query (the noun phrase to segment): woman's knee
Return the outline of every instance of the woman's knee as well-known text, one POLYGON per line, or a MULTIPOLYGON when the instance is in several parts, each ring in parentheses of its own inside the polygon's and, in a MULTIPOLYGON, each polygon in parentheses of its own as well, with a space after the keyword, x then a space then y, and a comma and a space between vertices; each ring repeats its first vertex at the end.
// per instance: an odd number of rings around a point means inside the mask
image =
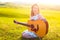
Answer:
POLYGON ((22 35, 22 37, 26 38, 30 38, 30 35, 27 33, 23 32, 22 35))

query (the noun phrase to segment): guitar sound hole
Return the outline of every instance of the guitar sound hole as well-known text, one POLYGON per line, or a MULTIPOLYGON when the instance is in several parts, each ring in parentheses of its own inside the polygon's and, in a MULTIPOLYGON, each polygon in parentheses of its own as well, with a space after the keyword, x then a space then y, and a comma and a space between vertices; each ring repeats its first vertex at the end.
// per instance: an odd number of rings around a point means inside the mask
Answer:
POLYGON ((34 25, 32 23, 31 28, 34 28, 34 25))
POLYGON ((34 28, 34 25, 31 25, 31 30, 35 32, 37 32, 39 29, 39 25, 37 25, 37 28, 34 28))

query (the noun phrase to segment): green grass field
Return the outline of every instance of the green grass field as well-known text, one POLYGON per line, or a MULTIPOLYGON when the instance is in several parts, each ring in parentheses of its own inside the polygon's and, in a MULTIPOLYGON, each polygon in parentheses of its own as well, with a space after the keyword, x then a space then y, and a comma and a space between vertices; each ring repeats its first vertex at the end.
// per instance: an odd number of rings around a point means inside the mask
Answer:
MULTIPOLYGON (((20 22, 27 22, 29 20, 30 14, 30 9, 28 8, 0 8, 0 40, 21 40, 21 38, 20 38, 22 33, 26 28, 27 30, 27 28, 21 25, 14 24, 13 21, 14 20, 16 20, 20 22)), ((46 36, 44 36, 43 40, 60 40, 60 11, 52 10, 40 10, 41 14, 45 17, 49 24, 49 28, 48 33, 46 36)))

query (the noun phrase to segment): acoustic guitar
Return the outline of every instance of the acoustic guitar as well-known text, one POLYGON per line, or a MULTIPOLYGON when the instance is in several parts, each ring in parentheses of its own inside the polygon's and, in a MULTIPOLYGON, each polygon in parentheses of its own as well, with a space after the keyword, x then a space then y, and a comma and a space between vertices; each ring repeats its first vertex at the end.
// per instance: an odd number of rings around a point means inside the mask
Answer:
POLYGON ((38 37, 42 38, 43 37, 47 34, 48 30, 48 25, 47 21, 39 20, 29 20, 27 24, 26 23, 18 22, 14 20, 14 23, 23 25, 28 27, 28 30, 35 33, 38 37))

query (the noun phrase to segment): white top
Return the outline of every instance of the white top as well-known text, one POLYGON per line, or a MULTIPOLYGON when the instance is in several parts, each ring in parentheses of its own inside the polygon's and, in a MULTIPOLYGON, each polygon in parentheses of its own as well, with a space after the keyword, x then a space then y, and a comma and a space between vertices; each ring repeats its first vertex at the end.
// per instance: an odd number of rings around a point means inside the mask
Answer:
POLYGON ((38 14, 36 15, 31 17, 30 19, 32 20, 43 19, 45 18, 40 14, 38 14))

